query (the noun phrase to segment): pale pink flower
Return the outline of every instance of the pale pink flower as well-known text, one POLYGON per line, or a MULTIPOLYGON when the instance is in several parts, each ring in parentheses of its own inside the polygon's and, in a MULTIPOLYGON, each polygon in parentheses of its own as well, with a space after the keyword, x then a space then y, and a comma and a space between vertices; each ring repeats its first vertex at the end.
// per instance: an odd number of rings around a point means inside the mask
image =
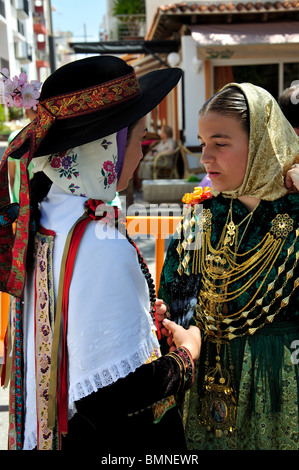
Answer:
POLYGON ((30 83, 24 83, 21 90, 21 94, 23 103, 23 106, 25 109, 29 109, 36 106, 37 100, 40 94, 30 83))
POLYGON ((0 94, 3 98, 8 107, 17 106, 15 107, 19 108, 23 106, 26 110, 31 108, 36 109, 37 101, 40 95, 39 89, 42 83, 34 79, 30 82, 27 81, 27 74, 23 72, 18 76, 14 76, 12 80, 9 76, 9 72, 7 68, 3 68, 1 71, 0 83, 2 84, 0 94))
POLYGON ((42 85, 42 82, 40 82, 37 80, 31 80, 30 83, 34 88, 34 90, 38 91, 40 95, 40 93, 39 90, 42 85))
POLYGON ((16 94, 15 96, 14 94, 13 100, 14 106, 17 108, 21 108, 23 105, 22 96, 18 94, 16 94))
POLYGON ((3 98, 4 102, 8 107, 12 107, 14 106, 14 102, 12 97, 9 93, 8 95, 3 94, 3 98))
POLYGON ((5 78, 8 78, 9 74, 9 70, 6 68, 2 68, 1 72, 2 74, 2 76, 3 74, 5 78))
POLYGON ((18 86, 18 81, 17 77, 15 77, 12 79, 8 78, 8 79, 4 81, 4 90, 5 94, 9 94, 14 95, 16 90, 18 86))
POLYGON ((20 73, 19 77, 14 77, 18 79, 19 85, 19 86, 23 86, 27 81, 27 74, 23 72, 21 73, 20 73))

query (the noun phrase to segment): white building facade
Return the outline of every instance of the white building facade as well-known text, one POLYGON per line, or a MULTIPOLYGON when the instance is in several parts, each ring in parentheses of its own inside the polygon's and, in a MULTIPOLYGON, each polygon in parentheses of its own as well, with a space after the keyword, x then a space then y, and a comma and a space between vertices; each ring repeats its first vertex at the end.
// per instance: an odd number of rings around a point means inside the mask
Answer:
POLYGON ((147 14, 147 39, 176 39, 180 41, 180 66, 184 72, 183 96, 184 118, 184 139, 187 146, 197 146, 197 122, 199 109, 206 100, 226 83, 249 81, 267 89, 275 98, 294 81, 299 79, 299 1, 278 2, 274 1, 244 2, 233 2, 229 0, 218 2, 207 0, 192 2, 172 2, 160 0, 146 0, 147 14))
POLYGON ((25 72, 30 80, 37 79, 43 82, 51 72, 51 67, 49 43, 49 37, 51 34, 51 4, 50 0, 0 0, 0 68, 4 67, 8 68, 11 76, 17 75, 21 72, 25 72))

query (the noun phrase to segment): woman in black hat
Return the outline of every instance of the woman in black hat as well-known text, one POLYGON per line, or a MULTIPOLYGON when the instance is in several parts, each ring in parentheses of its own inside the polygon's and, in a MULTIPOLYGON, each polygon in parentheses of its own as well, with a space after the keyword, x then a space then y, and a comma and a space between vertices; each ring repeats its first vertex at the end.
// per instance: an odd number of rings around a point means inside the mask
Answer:
POLYGON ((0 289, 12 295, 14 300, 7 340, 7 359, 2 371, 3 382, 10 376, 10 416, 9 449, 94 449, 101 455, 108 451, 177 450, 184 447, 184 437, 174 395, 193 385, 193 360, 199 358, 200 338, 197 327, 186 331, 170 322, 164 324, 165 333, 174 337, 177 347, 168 356, 160 357, 154 285, 142 256, 133 242, 127 235, 121 213, 113 201, 116 191, 125 188, 142 155, 141 143, 145 133, 145 115, 164 98, 180 79, 181 71, 177 69, 154 71, 137 80, 133 69, 119 58, 104 56, 88 58, 65 65, 52 74, 44 83, 39 101, 37 119, 21 132, 8 148, 0 168, 2 208, 1 218, 0 275, 0 289), (20 159, 21 179, 20 206, 9 205, 7 186, 7 158, 10 154, 20 159), (35 176, 29 186, 27 166, 32 159, 35 176), (14 238, 11 227, 13 219, 16 223, 14 238), (11 373, 7 365, 11 357, 11 373))

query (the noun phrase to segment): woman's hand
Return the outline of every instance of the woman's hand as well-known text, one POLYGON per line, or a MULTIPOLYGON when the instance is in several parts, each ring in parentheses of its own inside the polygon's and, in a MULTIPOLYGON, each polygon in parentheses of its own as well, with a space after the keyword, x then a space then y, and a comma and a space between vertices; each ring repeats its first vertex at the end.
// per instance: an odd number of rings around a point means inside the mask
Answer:
POLYGON ((191 354, 193 358, 193 360, 197 360, 199 358, 201 346, 201 334, 199 328, 194 326, 190 326, 188 330, 177 324, 165 318, 163 321, 163 326, 161 332, 167 337, 167 341, 171 351, 178 347, 182 346, 187 348, 191 354))
POLYGON ((295 187, 299 192, 299 164, 294 164, 291 168, 287 173, 285 179, 285 184, 287 189, 292 189, 290 188, 295 187))
POLYGON ((163 319, 167 316, 167 306, 163 301, 162 299, 156 299, 156 309, 158 324, 159 329, 161 332, 162 327, 162 323, 163 319))

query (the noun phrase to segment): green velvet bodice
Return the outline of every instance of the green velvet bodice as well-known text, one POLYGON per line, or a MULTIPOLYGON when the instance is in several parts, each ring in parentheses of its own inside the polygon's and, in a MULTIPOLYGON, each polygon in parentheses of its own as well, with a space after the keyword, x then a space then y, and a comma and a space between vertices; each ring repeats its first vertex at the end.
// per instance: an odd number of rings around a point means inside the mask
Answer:
MULTIPOLYGON (((243 357, 246 340, 250 342, 252 353, 252 359, 262 375, 266 371, 279 386, 279 371, 283 365, 283 346, 287 347, 291 354, 294 341, 299 339, 299 333, 298 280, 298 267, 297 262, 299 250, 299 194, 290 194, 275 201, 261 201, 254 213, 238 249, 239 253, 254 253, 259 243, 273 226, 273 220, 279 215, 287 214, 292 220, 292 230, 287 233, 282 247, 269 272, 266 281, 255 298, 255 294, 266 274, 266 269, 261 271, 255 282, 246 289, 244 293, 227 304, 227 315, 239 311, 246 304, 251 311, 252 326, 260 327, 253 334, 249 333, 249 326, 239 331, 240 335, 235 339, 228 341, 234 364, 236 385, 238 389, 241 374, 243 357), (272 322, 265 322, 265 317, 277 313, 272 322), (262 299, 262 306, 255 305, 256 299, 262 299), (261 309, 266 306, 267 314, 260 315, 261 309), (274 288, 268 288, 275 281, 274 288), (255 316, 260 319, 255 322, 255 316), (282 307, 283 298, 285 302, 282 307)), ((198 324, 196 316, 196 307, 201 290, 201 273, 188 275, 184 272, 181 276, 177 270, 180 262, 177 246, 181 240, 175 235, 170 244, 163 269, 160 282, 159 296, 169 305, 172 319, 186 327, 191 323, 198 324)), ((203 208, 212 212, 211 241, 212 247, 216 247, 226 223, 231 200, 225 198, 220 195, 203 203, 203 208)), ((211 344, 205 334, 204 325, 200 324, 203 329, 203 342, 200 363, 199 383, 203 380, 205 354, 209 343, 209 355, 215 356, 214 344, 211 344)), ((232 217, 235 224, 239 224, 248 213, 246 207, 238 200, 233 200, 232 217)), ((255 272, 249 269, 247 275, 233 283, 233 289, 238 290, 255 272)), ((228 355, 228 345, 224 345, 221 352, 224 356, 228 355)), ((275 396, 273 403, 280 400, 275 396)), ((276 236, 283 235, 276 230, 276 236)), ((242 235, 241 225, 239 237, 242 235)))

